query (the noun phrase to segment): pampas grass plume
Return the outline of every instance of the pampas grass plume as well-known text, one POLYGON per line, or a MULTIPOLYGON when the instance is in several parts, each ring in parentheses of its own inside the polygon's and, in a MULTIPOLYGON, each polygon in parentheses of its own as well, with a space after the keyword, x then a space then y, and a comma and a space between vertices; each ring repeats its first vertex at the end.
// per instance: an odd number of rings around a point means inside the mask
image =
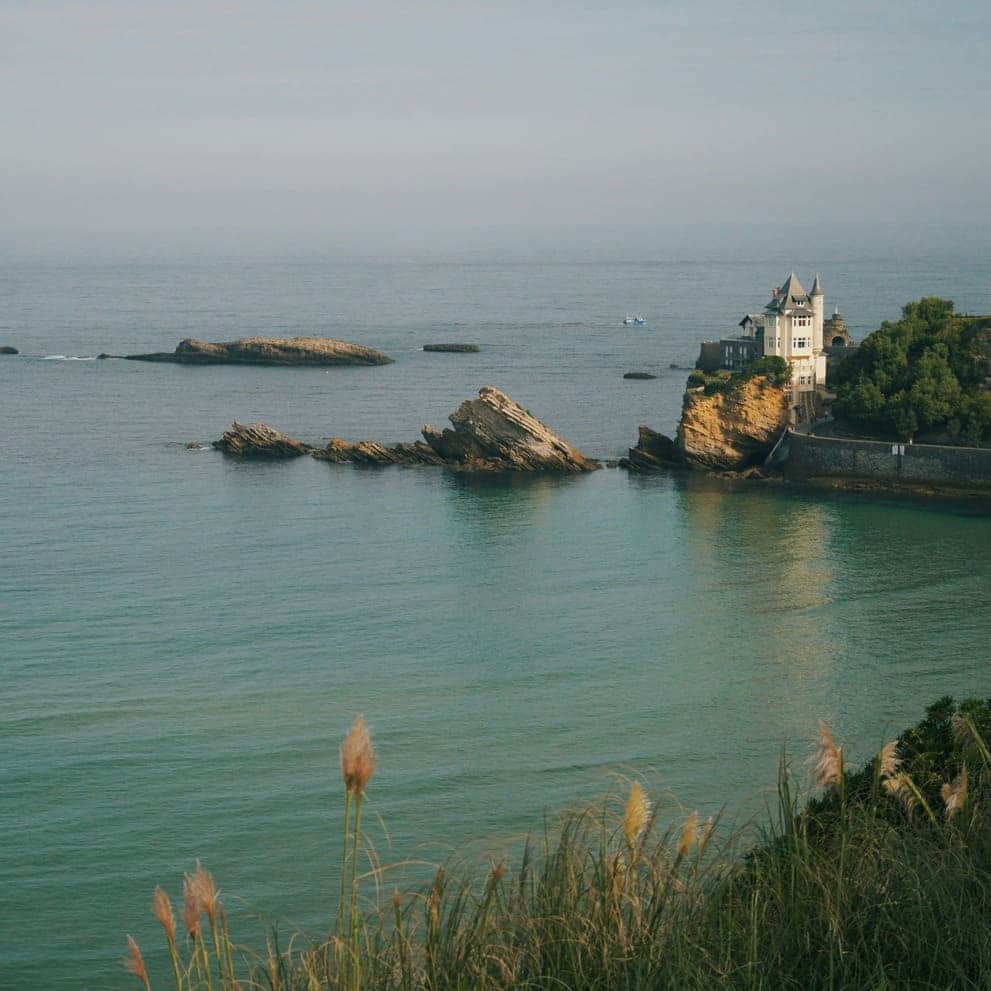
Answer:
POLYGON ((127 937, 128 953, 123 962, 128 971, 142 981, 146 988, 149 987, 149 979, 143 958, 139 946, 129 934, 127 937))
POLYGON ((196 902, 200 911, 205 912, 212 926, 216 923, 219 893, 212 875, 205 869, 198 859, 195 869, 191 877, 191 885, 194 891, 196 902))
POLYGON ((914 790, 911 785, 909 775, 904 772, 900 772, 892 777, 884 780, 883 785, 886 792, 903 806, 907 816, 911 818, 918 801, 914 790))
POLYGON ((198 897, 198 892, 191 875, 186 874, 183 881, 183 905, 182 916, 184 924, 189 935, 194 940, 198 938, 200 930, 200 915, 201 909, 198 897))
POLYGON ((878 757, 879 772, 881 779, 891 778, 898 774, 901 767, 902 761, 898 753, 898 740, 892 740, 883 746, 878 757))
POLYGON ((819 747, 813 758, 814 762, 812 773, 816 786, 824 790, 830 790, 839 791, 842 783, 843 767, 842 747, 836 745, 829 725, 825 721, 819 720, 819 747))
POLYGON ((941 789, 941 795, 944 801, 946 818, 949 822, 961 810, 966 802, 968 787, 968 772, 965 764, 960 773, 952 783, 944 783, 941 789))
POLYGON ((155 917, 162 927, 170 941, 174 941, 176 934, 175 919, 171 902, 164 890, 159 885, 154 891, 151 908, 155 917))
POLYGON ((347 793, 362 795, 375 769, 375 758, 368 729, 363 716, 358 715, 340 747, 340 762, 342 775, 347 793))
POLYGON ((650 803, 644 790, 639 782, 634 782, 631 786, 628 798, 625 806, 623 820, 623 830, 626 841, 631 850, 635 847, 649 821, 651 809, 650 803))
POLYGON ((966 716, 962 713, 954 713, 951 717, 951 726, 954 740, 957 745, 963 748, 971 746, 976 742, 971 724, 966 716))
POLYGON ((698 813, 693 811, 686 819, 682 827, 676 851, 676 855, 680 859, 688 855, 699 839, 698 820, 698 813))
POLYGON ((698 856, 701 857, 711 837, 714 827, 713 819, 710 815, 702 826, 698 833, 698 856))

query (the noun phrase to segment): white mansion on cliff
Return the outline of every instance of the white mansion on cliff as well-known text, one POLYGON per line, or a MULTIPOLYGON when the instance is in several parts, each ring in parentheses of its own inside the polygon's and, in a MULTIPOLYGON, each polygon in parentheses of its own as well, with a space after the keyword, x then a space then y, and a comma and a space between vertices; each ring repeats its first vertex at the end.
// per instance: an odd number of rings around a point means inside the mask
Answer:
POLYGON ((708 371, 718 368, 741 370, 752 361, 763 356, 779 356, 791 364, 793 402, 799 402, 802 393, 812 392, 826 383, 827 353, 833 347, 844 347, 852 344, 838 313, 824 322, 824 294, 818 275, 814 280, 811 292, 807 292, 793 272, 780 288, 773 289, 771 299, 762 313, 746 314, 739 324, 742 334, 715 342, 703 342, 698 366, 708 371))

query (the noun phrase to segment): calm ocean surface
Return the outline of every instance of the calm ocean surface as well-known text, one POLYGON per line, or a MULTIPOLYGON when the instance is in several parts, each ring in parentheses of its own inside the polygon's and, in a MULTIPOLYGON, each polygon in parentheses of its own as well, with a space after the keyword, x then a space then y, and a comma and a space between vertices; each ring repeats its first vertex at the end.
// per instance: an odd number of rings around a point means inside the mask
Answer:
POLYGON ((819 716, 831 721, 857 763, 941 693, 991 695, 991 519, 951 506, 741 488, 694 476, 633 477, 611 469, 573 479, 471 479, 435 470, 360 470, 303 459, 289 464, 240 463, 183 444, 215 440, 232 420, 263 420, 301 438, 411 440, 487 383, 503 389, 591 456, 617 458, 635 441, 638 423, 673 431, 685 376, 701 338, 728 331, 795 268, 806 285, 819 270, 829 312, 838 305, 858 338, 922 294, 950 296, 961 310, 991 312, 989 265, 947 254, 870 254, 841 261, 789 259, 740 249, 740 258, 629 262, 344 264, 330 261, 136 263, 7 261, 0 270, 0 341, 24 352, 0 364, 0 988, 128 988, 118 960, 130 931, 164 975, 148 898, 158 882, 174 893, 197 856, 217 875, 236 914, 257 910, 319 930, 333 915, 339 816, 338 742, 355 714, 366 714, 381 758, 369 798, 390 832, 377 840, 383 859, 499 856, 542 817, 620 788, 619 774, 642 774, 661 805, 751 815, 772 786, 782 744, 805 757, 819 716), (330 369, 203 368, 87 360, 98 353, 169 350, 186 335, 219 340, 252 334, 337 336, 379 348, 397 359, 387 367, 330 369), (479 355, 423 354, 422 344, 449 340, 481 343, 479 355), (625 312, 644 312, 647 327, 622 327, 625 312), (624 382, 624 371, 655 372, 656 381, 624 382))

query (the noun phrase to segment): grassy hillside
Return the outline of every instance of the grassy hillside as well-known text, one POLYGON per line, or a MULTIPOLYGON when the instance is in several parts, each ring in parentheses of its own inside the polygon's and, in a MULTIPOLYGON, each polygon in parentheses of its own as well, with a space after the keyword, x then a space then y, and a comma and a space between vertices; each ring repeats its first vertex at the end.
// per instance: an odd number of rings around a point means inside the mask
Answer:
POLYGON ((795 795, 797 776, 783 760, 778 785, 779 802, 754 844, 692 814, 672 820, 657 810, 636 781, 616 807, 566 817, 523 849, 517 863, 500 862, 479 877, 453 876, 441 868, 425 890, 378 895, 388 885, 388 871, 362 857, 361 810, 374 759, 366 729, 359 720, 342 747, 345 846, 339 902, 328 906, 328 936, 316 939, 300 936, 253 950, 234 943, 213 879, 201 866, 187 876, 179 922, 164 891, 157 890, 152 910, 164 932, 172 965, 152 978, 134 940, 125 963, 142 987, 206 988, 330 989, 508 991, 515 989, 638 991, 662 989, 987 989, 991 965, 991 823, 989 812, 991 705, 973 700, 957 707, 948 697, 931 706, 923 721, 883 747, 861 770, 849 771, 828 727, 821 723, 812 773, 816 796, 801 809, 795 795))

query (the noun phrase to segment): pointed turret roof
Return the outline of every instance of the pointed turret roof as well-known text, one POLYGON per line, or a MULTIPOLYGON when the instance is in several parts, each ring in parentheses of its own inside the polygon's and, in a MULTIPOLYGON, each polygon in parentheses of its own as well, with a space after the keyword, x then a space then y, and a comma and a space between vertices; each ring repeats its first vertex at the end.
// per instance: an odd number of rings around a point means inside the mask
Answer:
POLYGON ((814 280, 813 286, 811 291, 811 295, 824 295, 823 290, 822 290, 818 273, 817 273, 814 280))
POLYGON ((766 308, 767 311, 776 312, 808 304, 808 295, 793 271, 766 308))

